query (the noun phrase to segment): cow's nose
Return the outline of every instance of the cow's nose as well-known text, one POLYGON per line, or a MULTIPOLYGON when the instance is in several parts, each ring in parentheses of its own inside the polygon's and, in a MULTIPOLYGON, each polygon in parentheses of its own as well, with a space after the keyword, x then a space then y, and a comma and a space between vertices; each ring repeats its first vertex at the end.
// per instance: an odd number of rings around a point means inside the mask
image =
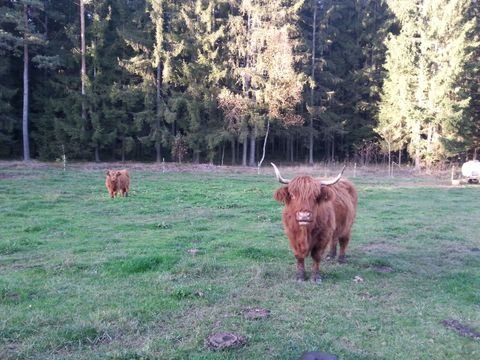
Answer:
POLYGON ((302 222, 310 222, 311 220, 312 215, 311 212, 307 211, 300 211, 298 212, 297 213, 297 221, 302 222))

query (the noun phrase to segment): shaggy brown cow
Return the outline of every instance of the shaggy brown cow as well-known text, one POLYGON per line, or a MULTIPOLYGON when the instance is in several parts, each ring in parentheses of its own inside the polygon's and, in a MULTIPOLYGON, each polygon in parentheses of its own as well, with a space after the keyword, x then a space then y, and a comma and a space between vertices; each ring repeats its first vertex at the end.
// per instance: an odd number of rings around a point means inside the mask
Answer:
POLYGON ((345 258, 345 252, 351 237, 351 230, 355 218, 357 202, 357 193, 353 184, 349 180, 341 179, 345 166, 335 179, 330 181, 324 181, 308 176, 298 176, 291 180, 287 180, 282 177, 277 167, 272 162, 278 181, 287 185, 276 190, 274 198, 285 205, 282 218, 285 232, 289 239, 291 247, 297 260, 297 280, 301 281, 305 279, 304 259, 310 254, 313 260, 311 281, 321 282, 319 271, 320 259, 329 245, 332 258, 336 256, 337 243, 341 244, 338 262, 343 262, 345 258))
POLYGON ((110 195, 113 199, 120 191, 122 196, 128 196, 130 181, 128 170, 124 169, 122 170, 110 170, 106 171, 106 179, 105 184, 110 195))

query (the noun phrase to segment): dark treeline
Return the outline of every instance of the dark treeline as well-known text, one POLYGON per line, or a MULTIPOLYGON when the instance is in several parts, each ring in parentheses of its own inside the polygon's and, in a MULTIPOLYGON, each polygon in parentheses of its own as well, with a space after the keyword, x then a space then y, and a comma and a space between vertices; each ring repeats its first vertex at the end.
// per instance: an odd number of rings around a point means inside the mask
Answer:
POLYGON ((362 163, 387 159, 398 163, 412 161, 417 167, 434 165, 446 159, 472 158, 480 146, 479 0, 154 0, 0 0, 0 158, 54 160, 66 155, 68 159, 104 161, 122 160, 211 162, 217 164, 255 165, 266 157, 277 161, 311 163, 318 161, 350 160, 362 163))

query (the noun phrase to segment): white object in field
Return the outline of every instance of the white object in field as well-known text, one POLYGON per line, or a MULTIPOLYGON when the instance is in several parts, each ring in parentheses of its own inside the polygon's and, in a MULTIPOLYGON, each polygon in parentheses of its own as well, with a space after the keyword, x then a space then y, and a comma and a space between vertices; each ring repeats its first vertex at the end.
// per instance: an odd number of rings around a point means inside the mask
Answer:
POLYGON ((472 160, 465 162, 462 166, 462 176, 469 179, 480 179, 480 161, 476 160, 472 160))

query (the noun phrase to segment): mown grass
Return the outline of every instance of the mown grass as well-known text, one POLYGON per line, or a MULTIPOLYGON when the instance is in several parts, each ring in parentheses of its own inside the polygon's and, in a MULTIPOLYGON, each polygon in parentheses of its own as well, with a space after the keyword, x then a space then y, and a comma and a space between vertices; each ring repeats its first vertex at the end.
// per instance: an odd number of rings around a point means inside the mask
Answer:
POLYGON ((131 197, 110 199, 104 187, 104 170, 71 169, 65 173, 54 167, 24 168, 3 166, 0 172, 0 358, 13 359, 296 359, 305 351, 324 351, 336 354, 343 359, 480 359, 480 339, 462 336, 441 324, 450 318, 480 333, 480 187, 451 188, 435 181, 404 178, 391 179, 359 176, 354 179, 359 191, 359 208, 347 264, 322 263, 323 284, 317 285, 294 282, 294 261, 281 225, 281 207, 271 196, 278 185, 268 168, 261 175, 224 171, 217 172, 165 172, 149 169, 131 171, 132 185, 131 197), (247 336, 247 345, 237 349, 214 351, 204 346, 207 336, 221 330, 247 336), (272 311, 268 319, 251 321, 242 316, 242 311, 250 307, 261 307, 272 311))

